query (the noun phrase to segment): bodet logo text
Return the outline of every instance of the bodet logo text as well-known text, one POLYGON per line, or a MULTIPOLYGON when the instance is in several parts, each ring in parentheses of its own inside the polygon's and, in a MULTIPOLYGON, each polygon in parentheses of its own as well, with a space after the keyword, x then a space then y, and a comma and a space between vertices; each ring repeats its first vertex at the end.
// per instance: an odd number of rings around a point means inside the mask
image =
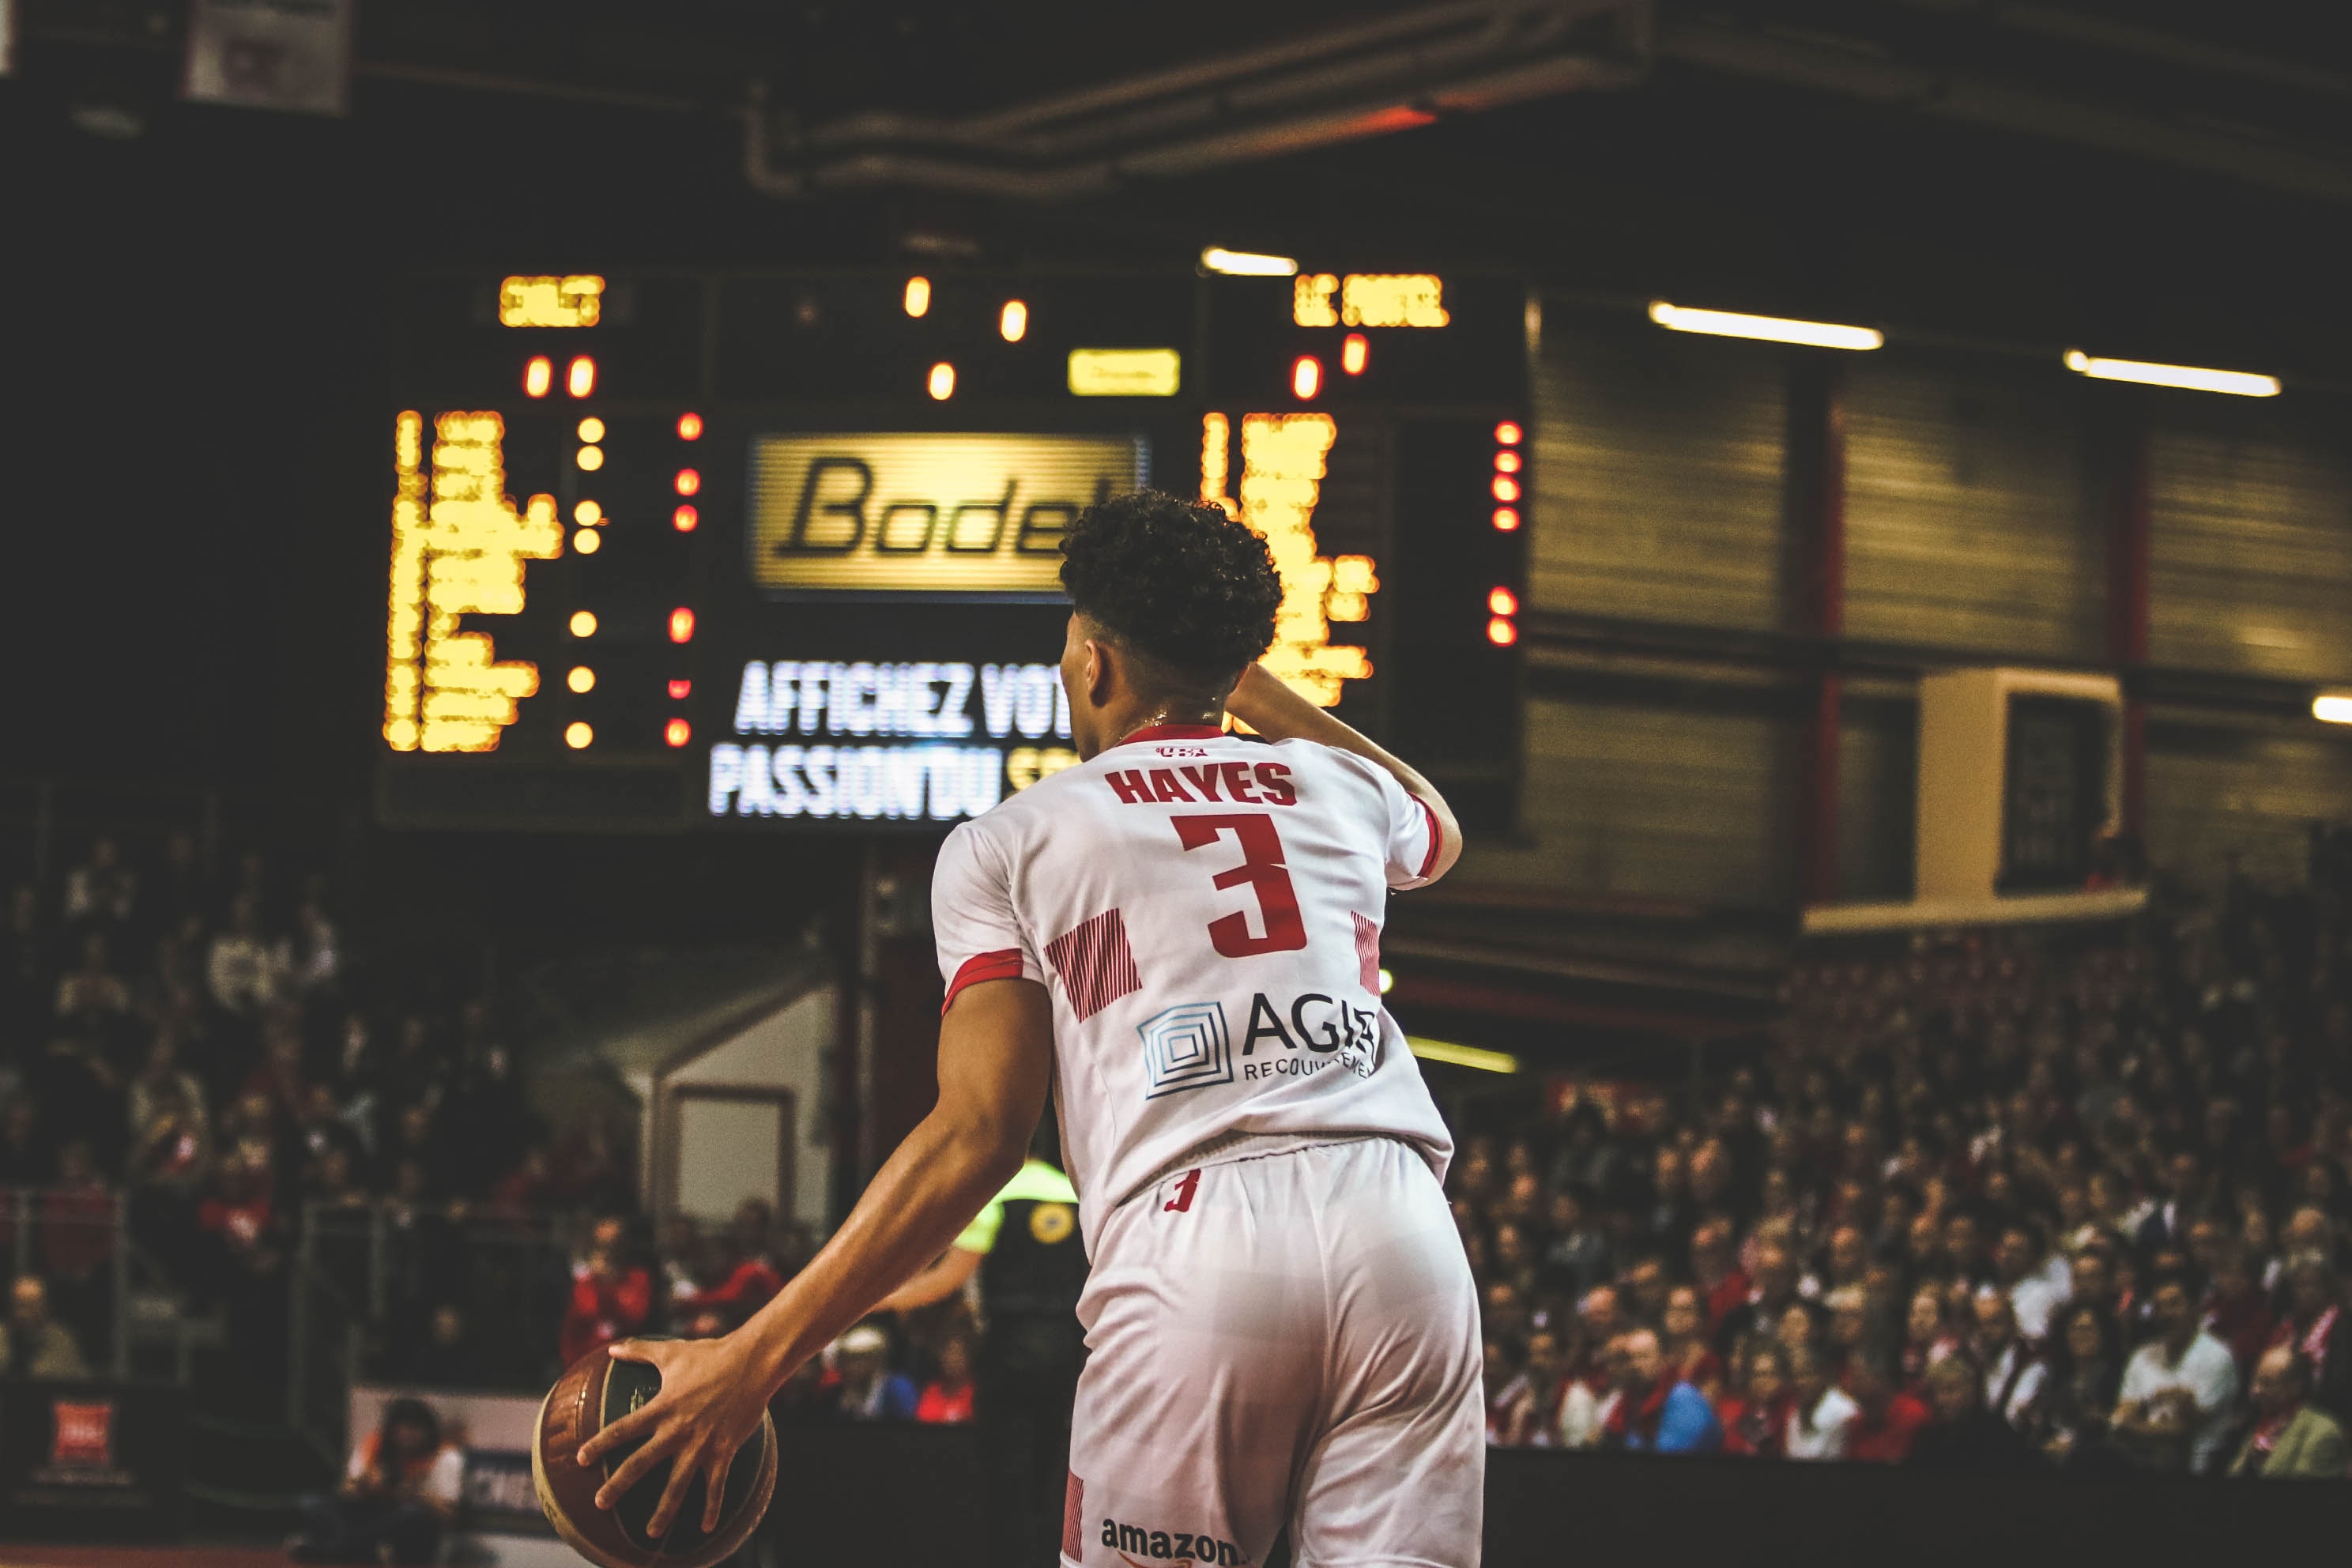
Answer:
POLYGON ((1085 505, 1141 486, 1146 462, 1144 442, 1134 437, 881 433, 782 436, 758 439, 753 447, 749 554, 753 580, 764 588, 930 594, 1051 594, 1058 592, 1061 535, 1085 505))

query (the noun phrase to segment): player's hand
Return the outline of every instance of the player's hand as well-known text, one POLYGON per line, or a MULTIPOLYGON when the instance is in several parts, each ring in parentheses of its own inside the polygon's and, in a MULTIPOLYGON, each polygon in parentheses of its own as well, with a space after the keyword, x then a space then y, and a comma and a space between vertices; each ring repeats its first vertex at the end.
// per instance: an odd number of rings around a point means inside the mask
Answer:
POLYGON ((624 1460, 595 1494, 596 1506, 609 1510, 646 1474, 665 1459, 674 1461, 670 1479, 649 1521, 649 1533, 658 1540, 670 1527, 697 1474, 707 1478, 703 1530, 714 1532, 719 1526, 724 1482, 738 1449, 757 1429, 765 1409, 765 1381, 749 1366, 748 1341, 738 1335, 713 1341, 621 1342, 608 1348, 613 1358, 653 1365, 661 1374, 661 1390, 641 1408, 604 1427, 582 1447, 577 1460, 586 1467, 641 1438, 644 1444, 624 1460))

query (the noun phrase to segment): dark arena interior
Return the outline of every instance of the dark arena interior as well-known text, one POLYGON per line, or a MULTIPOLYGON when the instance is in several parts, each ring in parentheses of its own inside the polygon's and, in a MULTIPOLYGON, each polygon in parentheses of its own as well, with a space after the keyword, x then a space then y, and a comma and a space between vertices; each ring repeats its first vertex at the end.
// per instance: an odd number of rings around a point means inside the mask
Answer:
MULTIPOLYGON (((819 1323, 773 1371, 778 1484, 738 1567, 960 1561, 1093 1568, 1406 1561, 1307 1501, 1263 1529, 1110 1501, 1223 1415, 1132 1404, 1105 1463, 1076 1305, 1106 1290, 1103 1226, 1214 1216, 1220 1164, 1107 1185, 1098 1128, 1423 1081, 1447 1133, 1403 1140, 1442 1166, 1450 1279, 1461 1399, 1485 1407, 1482 1473, 1400 1436, 1357 1483, 1469 1533, 1431 1563, 2310 1562, 2352 1540, 2352 43, 2331 7, 2251 0, 1369 0, 1127 5, 871 0, 0 0, 0 1566, 573 1563, 531 1480, 541 1398, 580 1357, 652 1335, 702 1367, 784 1320, 819 1323), (1108 669, 1160 671, 1182 628, 1071 615, 1062 542, 1139 489, 1211 538, 1249 529, 1280 580, 1260 686, 1307 718, 1159 748, 1188 757, 1339 732, 1399 757, 1388 886, 1317 990, 1255 980, 1315 897, 1279 764, 1161 767, 1107 717, 1108 669), (1233 976, 1221 1004, 1160 990, 1149 899, 961 961, 970 844, 1084 784, 1111 810, 1168 814, 1233 976), (1012 994, 1054 1006, 1055 1108, 905 1268, 824 1319, 885 1199, 961 1110, 959 1023, 1012 994), (1150 1090, 1076 1093, 1090 1051, 1150 1090)), ((1219 1348, 1268 1334, 1229 1302, 1171 1339, 1219 1348)))

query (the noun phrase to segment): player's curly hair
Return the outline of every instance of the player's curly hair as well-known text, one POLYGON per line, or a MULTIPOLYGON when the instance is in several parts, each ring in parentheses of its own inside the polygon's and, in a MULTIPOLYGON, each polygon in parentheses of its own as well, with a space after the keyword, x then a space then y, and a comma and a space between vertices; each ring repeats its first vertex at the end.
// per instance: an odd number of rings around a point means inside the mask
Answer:
POLYGON ((1079 513, 1064 535, 1061 576, 1076 609, 1129 647, 1201 689, 1220 690, 1266 651, 1272 641, 1283 586, 1264 539, 1215 508, 1193 504, 1164 492, 1143 490, 1100 501, 1079 513))

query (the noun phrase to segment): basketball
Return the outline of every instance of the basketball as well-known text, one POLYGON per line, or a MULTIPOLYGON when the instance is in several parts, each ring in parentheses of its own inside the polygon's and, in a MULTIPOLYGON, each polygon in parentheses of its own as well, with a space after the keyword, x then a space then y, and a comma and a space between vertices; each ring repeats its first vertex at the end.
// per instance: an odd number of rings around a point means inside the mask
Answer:
POLYGON ((583 1468, 575 1459, 580 1446, 598 1430, 651 1400, 660 1388, 659 1372, 649 1364, 615 1359, 600 1348, 572 1365, 543 1402, 532 1443, 533 1480, 542 1510, 561 1538, 583 1556, 607 1568, 710 1568, 740 1549, 764 1514, 774 1490, 779 1462, 773 1420, 763 1415, 760 1426, 737 1453, 728 1475, 718 1531, 702 1531, 705 1482, 698 1479, 690 1487, 667 1532, 656 1538, 646 1528, 672 1472, 667 1461, 652 1469, 608 1511, 595 1507, 595 1491, 635 1448, 620 1448, 594 1466, 583 1468))

